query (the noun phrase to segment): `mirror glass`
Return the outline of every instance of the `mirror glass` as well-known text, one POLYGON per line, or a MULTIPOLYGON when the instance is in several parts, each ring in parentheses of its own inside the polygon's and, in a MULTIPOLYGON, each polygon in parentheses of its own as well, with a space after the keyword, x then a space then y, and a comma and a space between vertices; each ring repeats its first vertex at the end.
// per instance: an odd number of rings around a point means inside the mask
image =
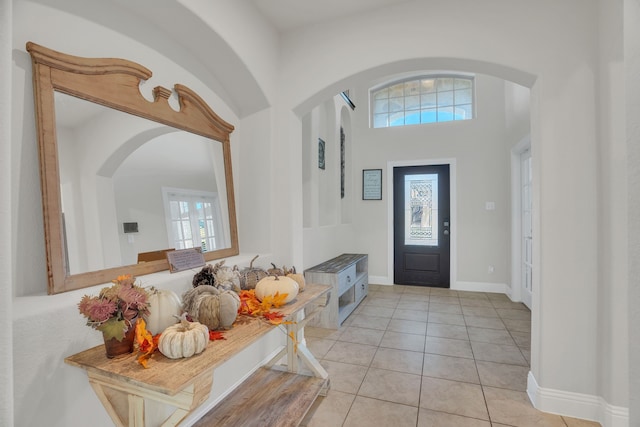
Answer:
POLYGON ((58 52, 28 41, 26 48, 32 59, 35 109, 38 140, 48 284, 48 293, 54 294, 106 283, 123 274, 139 276, 169 269, 165 251, 176 249, 199 248, 203 253, 205 262, 237 255, 239 251, 230 141, 234 126, 220 118, 198 94, 178 82, 170 89, 159 86, 153 88, 151 100, 143 96, 140 88, 150 82, 152 72, 140 64, 120 58, 85 58, 58 52))
POLYGON ((56 131, 57 135, 64 250, 66 273, 71 275, 139 263, 141 253, 198 247, 207 252, 231 247, 222 144, 210 139, 55 91, 56 131))

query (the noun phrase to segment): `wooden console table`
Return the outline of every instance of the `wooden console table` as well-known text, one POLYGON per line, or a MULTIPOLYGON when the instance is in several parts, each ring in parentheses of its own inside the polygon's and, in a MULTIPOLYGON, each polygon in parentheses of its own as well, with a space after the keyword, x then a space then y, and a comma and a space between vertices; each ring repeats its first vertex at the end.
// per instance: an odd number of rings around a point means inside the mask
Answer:
MULTIPOLYGON (((311 404, 316 396, 328 387, 328 374, 302 342, 301 330, 309 319, 322 310, 331 298, 330 286, 309 284, 294 301, 278 309, 289 323, 285 325, 275 326, 262 319, 241 315, 232 328, 225 332, 225 340, 209 342, 206 350, 200 354, 186 359, 170 359, 157 352, 149 362, 149 368, 145 369, 137 363, 137 353, 114 359, 107 359, 103 344, 66 358, 66 363, 86 370, 91 385, 116 426, 141 427, 145 425, 144 403, 148 400, 168 404, 177 409, 163 422, 162 426, 176 426, 197 407, 208 399, 212 386, 215 369, 267 333, 278 327, 283 328, 289 337, 295 336, 297 341, 287 338, 287 346, 266 365, 272 371, 280 372, 275 364, 286 355, 287 365, 283 373, 289 377, 293 374, 304 374, 307 379, 317 378, 318 391, 312 396, 311 404), (311 371, 311 375, 305 375, 304 367, 311 371)), ((257 371, 267 371, 262 368, 257 371)))

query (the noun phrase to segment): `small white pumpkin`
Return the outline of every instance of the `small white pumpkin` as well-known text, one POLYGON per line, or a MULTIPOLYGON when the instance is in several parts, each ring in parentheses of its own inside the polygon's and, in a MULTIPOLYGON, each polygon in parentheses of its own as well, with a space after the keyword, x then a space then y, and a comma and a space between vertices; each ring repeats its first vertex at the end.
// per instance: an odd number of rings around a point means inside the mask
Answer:
POLYGON ((149 294, 149 314, 146 319, 147 326, 147 330, 153 335, 161 333, 169 326, 176 324, 182 312, 182 304, 177 294, 170 290, 161 290, 151 287, 149 294))
POLYGON ((261 301, 268 296, 274 296, 277 292, 281 295, 288 294, 284 301, 285 304, 295 299, 299 291, 299 286, 297 282, 289 277, 273 275, 274 276, 268 276, 260 280, 256 285, 255 292, 256 297, 261 301))
POLYGON ((297 273, 295 267, 293 266, 291 267, 293 268, 289 269, 284 268, 285 274, 287 277, 291 278, 297 282, 299 286, 299 292, 303 292, 305 288, 306 284, 306 281, 304 275, 302 274, 297 273))
POLYGON ((182 319, 180 323, 170 326, 163 331, 158 342, 158 348, 161 353, 167 357, 172 359, 187 358, 200 353, 206 348, 209 340, 209 331, 206 325, 196 322, 192 322, 182 319))

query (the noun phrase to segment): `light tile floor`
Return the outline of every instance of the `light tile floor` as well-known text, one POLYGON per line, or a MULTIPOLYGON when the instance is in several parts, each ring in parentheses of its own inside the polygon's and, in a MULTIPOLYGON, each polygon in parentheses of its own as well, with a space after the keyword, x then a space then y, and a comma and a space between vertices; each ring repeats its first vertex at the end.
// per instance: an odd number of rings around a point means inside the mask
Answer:
POLYGON ((319 398, 301 425, 309 427, 406 427, 490 427, 508 426, 593 427, 601 424, 541 412, 533 408, 527 397, 526 388, 530 356, 530 312, 523 304, 511 302, 506 295, 422 287, 371 285, 368 296, 338 330, 307 327, 305 331, 308 346, 330 375, 331 387, 327 396, 319 398))

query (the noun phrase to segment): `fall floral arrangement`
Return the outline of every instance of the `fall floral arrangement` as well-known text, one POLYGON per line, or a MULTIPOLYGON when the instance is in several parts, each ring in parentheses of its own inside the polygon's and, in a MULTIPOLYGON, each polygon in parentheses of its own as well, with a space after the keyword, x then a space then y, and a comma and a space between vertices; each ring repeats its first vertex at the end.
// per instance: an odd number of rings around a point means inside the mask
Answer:
POLYGON ((140 317, 145 317, 149 315, 149 294, 144 288, 135 284, 136 279, 130 275, 123 275, 114 280, 112 286, 103 288, 97 296, 84 295, 78 305, 80 313, 87 318, 87 325, 102 332, 106 340, 114 338, 121 342, 126 332, 135 325, 135 318, 140 317))

